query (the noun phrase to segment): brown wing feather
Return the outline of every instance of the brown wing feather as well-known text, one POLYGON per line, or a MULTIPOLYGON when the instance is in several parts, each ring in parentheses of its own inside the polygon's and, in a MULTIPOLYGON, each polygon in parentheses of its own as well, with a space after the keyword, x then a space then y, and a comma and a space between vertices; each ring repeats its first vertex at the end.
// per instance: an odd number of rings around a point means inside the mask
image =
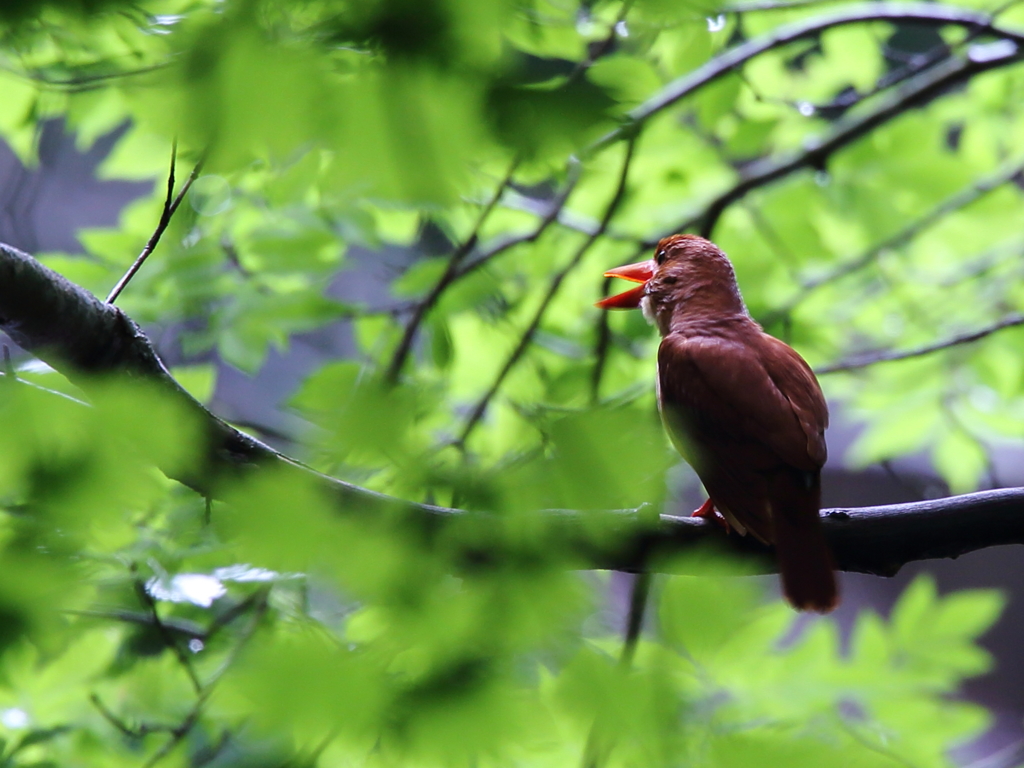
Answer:
POLYGON ((659 349, 659 394, 666 424, 679 451, 694 467, 719 510, 763 541, 775 542, 773 514, 804 514, 802 509, 773 509, 770 487, 775 474, 795 472, 806 486, 816 485, 818 473, 826 457, 823 431, 827 422, 827 407, 811 371, 797 354, 750 322, 706 335, 668 334, 659 349))
POLYGON ((684 410, 696 433, 692 439, 705 435, 711 438, 723 437, 754 443, 778 461, 806 471, 817 471, 825 462, 824 430, 827 425, 827 406, 815 379, 799 355, 782 343, 752 328, 760 338, 748 339, 718 335, 688 337, 672 333, 663 339, 659 352, 659 381, 662 405, 684 410))
POLYGON ((816 378, 805 360, 786 344, 761 332, 762 343, 759 347, 762 363, 776 387, 788 401, 806 436, 808 457, 820 467, 824 465, 828 454, 823 434, 829 422, 827 404, 816 378))

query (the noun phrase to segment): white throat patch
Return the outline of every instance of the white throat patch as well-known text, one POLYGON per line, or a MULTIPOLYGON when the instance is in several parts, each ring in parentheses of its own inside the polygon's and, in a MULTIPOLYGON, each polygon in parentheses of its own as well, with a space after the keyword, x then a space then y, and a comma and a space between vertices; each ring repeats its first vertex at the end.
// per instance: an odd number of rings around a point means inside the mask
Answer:
POLYGON ((649 296, 646 295, 641 298, 640 307, 644 317, 650 325, 657 325, 657 320, 654 311, 651 305, 651 301, 649 296))

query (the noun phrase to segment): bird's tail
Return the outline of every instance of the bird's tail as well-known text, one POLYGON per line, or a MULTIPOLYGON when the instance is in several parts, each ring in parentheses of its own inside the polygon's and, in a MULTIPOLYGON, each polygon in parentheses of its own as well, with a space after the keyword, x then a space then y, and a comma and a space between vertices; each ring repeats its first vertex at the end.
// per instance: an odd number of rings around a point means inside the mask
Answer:
POLYGON ((817 473, 808 473, 795 470, 777 474, 771 481, 771 499, 775 544, 784 595, 797 610, 808 610, 824 613, 830 612, 838 605, 839 596, 833 560, 825 538, 820 519, 820 479, 817 473))

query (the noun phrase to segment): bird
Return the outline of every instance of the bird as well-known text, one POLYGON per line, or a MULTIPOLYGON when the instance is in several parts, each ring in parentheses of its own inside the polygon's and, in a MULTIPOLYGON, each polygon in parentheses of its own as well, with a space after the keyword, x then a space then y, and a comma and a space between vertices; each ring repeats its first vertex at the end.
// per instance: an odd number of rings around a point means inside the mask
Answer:
POLYGON ((750 315, 740 293, 732 263, 718 246, 698 235, 678 234, 659 240, 653 259, 608 270, 604 275, 638 283, 636 287, 596 303, 603 309, 640 309, 661 334, 656 385, 661 417, 673 445, 695 471, 706 489, 709 499, 692 514, 703 517, 720 513, 727 528, 775 547, 784 596, 796 609, 828 613, 838 605, 839 593, 834 564, 820 520, 821 487, 820 474, 828 454, 824 434, 829 418, 826 401, 812 369, 794 349, 765 332, 750 315))

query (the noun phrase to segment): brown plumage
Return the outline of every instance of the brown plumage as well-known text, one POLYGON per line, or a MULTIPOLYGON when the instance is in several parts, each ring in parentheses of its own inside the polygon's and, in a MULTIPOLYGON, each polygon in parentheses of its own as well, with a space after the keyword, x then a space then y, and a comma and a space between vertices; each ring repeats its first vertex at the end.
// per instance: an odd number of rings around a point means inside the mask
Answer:
POLYGON ((828 424, 827 405, 813 373, 801 356, 784 343, 764 333, 748 313, 739 291, 731 263, 717 245, 695 235, 677 235, 661 240, 653 260, 619 268, 606 274, 641 283, 631 290, 598 303, 605 308, 643 308, 645 315, 657 326, 663 338, 658 352, 658 394, 663 420, 676 448, 697 472, 713 504, 735 530, 776 546, 785 597, 798 609, 826 612, 837 606, 838 594, 833 564, 820 524, 820 470, 828 456, 823 433, 828 424))

